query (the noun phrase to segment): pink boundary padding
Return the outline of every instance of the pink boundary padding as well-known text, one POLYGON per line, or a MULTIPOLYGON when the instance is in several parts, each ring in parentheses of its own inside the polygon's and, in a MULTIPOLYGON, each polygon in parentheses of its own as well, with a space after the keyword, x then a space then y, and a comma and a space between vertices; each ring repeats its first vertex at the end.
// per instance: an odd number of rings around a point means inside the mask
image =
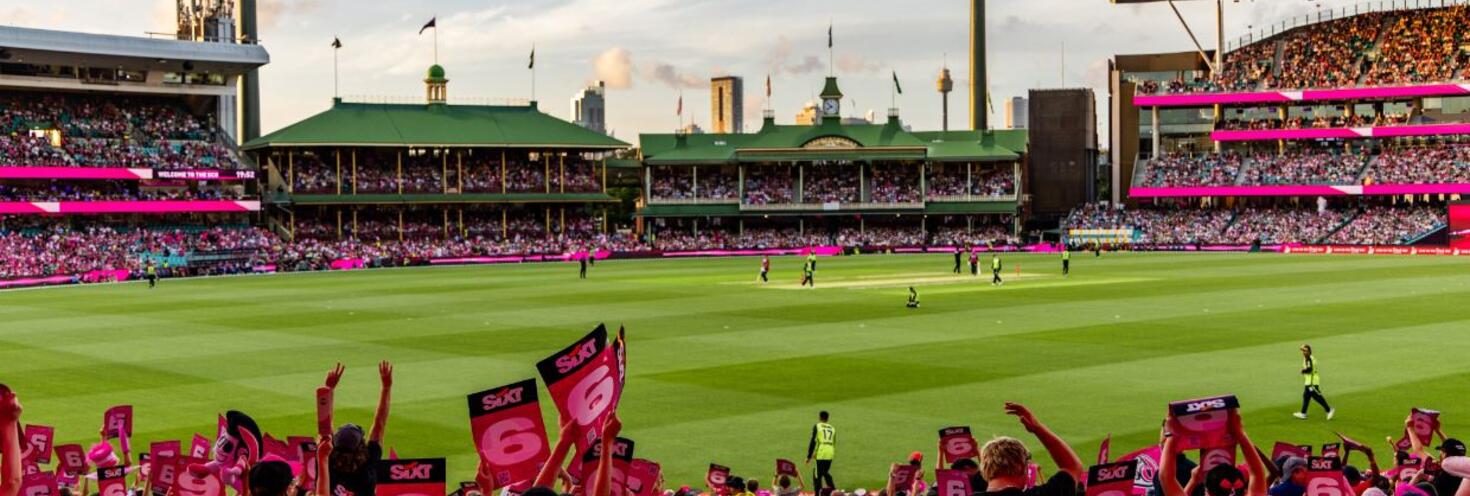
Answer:
POLYGON ((773 255, 807 255, 810 251, 819 256, 834 256, 842 254, 842 246, 818 246, 805 248, 771 249, 721 250, 679 251, 662 253, 662 257, 696 257, 719 256, 750 256, 773 255))
POLYGON ((1407 125, 1364 128, 1279 129, 1275 130, 1218 130, 1211 133, 1211 140, 1224 142, 1281 140, 1322 139, 1336 138, 1341 139, 1454 135, 1470 134, 1470 124, 1434 124, 1430 125, 1407 125))
POLYGON ((1470 194, 1470 184, 1373 184, 1364 186, 1350 185, 1333 186, 1325 185, 1274 186, 1213 186, 1191 187, 1135 187, 1129 189, 1129 196, 1136 198, 1195 197, 1247 196, 1385 196, 1415 194, 1470 194))
POLYGON ((1291 90, 1241 93, 1178 94, 1164 95, 1147 95, 1135 96, 1133 100, 1135 107, 1166 107, 1199 106, 1222 104, 1274 103, 1347 100, 1378 98, 1392 98, 1465 95, 1470 94, 1470 88, 1457 84, 1434 84, 1388 87, 1346 88, 1292 91, 1291 90))
POLYGON ((154 175, 152 169, 142 168, 136 168, 50 167, 0 166, 0 179, 93 179, 116 180, 133 180, 152 179, 154 175))
POLYGON ((260 210, 260 201, 206 200, 192 201, 158 200, 144 201, 77 201, 55 202, 0 202, 0 214, 93 214, 116 213, 192 213, 215 212, 251 212, 260 210))

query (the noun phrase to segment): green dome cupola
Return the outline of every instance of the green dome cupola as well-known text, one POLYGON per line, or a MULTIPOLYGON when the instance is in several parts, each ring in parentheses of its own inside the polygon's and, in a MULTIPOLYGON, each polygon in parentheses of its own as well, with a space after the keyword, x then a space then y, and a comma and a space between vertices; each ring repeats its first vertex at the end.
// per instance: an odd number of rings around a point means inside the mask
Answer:
POLYGON ((424 81, 426 85, 426 98, 429 104, 442 104, 446 102, 447 98, 447 81, 445 68, 437 64, 428 67, 424 81))

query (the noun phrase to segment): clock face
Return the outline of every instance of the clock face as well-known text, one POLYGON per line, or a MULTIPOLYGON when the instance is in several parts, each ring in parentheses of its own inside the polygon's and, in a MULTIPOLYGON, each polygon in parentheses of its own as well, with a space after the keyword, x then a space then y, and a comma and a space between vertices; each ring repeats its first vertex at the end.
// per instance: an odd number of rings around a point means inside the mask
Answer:
POLYGON ((823 109, 824 113, 829 115, 833 115, 837 114, 838 110, 838 101, 834 99, 824 100, 823 109))

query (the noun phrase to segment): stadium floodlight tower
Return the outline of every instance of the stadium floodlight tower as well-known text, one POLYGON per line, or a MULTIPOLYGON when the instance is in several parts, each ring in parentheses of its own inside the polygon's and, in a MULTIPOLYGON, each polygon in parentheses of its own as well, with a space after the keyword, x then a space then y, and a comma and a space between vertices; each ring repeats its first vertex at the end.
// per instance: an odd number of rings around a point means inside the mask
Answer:
MULTIPOLYGON (((1195 45, 1201 57, 1210 68, 1212 75, 1220 71, 1223 65, 1224 41, 1224 6, 1224 0, 1213 0, 1216 4, 1216 49, 1213 59, 1207 54, 1203 46, 1195 35, 1175 4, 1175 0, 1108 0, 1113 4, 1167 3, 1173 11, 1183 27, 1195 45)), ((1190 0, 1177 0, 1181 2, 1190 0)))
MULTIPOLYGON (((1216 47, 1213 58, 1209 56, 1175 4, 1176 0, 1108 0, 1114 4, 1167 3, 1173 11, 1186 33, 1194 44, 1201 58, 1209 68, 1211 76, 1218 74, 1223 70, 1224 38, 1224 0, 1215 0, 1216 47)), ((1214 107, 1214 119, 1217 123, 1222 117, 1222 107, 1217 103, 1214 107)), ((1152 110, 1152 118, 1156 128, 1159 117, 1159 109, 1156 105, 1152 110)), ((1154 151, 1156 155, 1160 153, 1158 146, 1160 139, 1156 131, 1153 136, 1155 144, 1154 151)), ((1221 152, 1221 142, 1215 140, 1214 147, 1216 152, 1221 152)))

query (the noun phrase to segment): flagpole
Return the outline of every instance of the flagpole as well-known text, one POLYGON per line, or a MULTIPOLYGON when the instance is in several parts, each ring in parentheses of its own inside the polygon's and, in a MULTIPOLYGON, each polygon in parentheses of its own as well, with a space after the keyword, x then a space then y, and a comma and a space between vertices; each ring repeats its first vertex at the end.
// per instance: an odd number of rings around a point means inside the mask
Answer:
MULTIPOLYGON (((438 64, 437 52, 437 22, 434 28, 434 40, 433 38, 434 45, 434 49, 433 53, 435 66, 438 64)), ((433 16, 433 20, 437 21, 437 15, 433 16)))
POLYGON ((334 98, 339 97, 338 58, 338 54, 339 48, 333 48, 333 62, 334 98))

